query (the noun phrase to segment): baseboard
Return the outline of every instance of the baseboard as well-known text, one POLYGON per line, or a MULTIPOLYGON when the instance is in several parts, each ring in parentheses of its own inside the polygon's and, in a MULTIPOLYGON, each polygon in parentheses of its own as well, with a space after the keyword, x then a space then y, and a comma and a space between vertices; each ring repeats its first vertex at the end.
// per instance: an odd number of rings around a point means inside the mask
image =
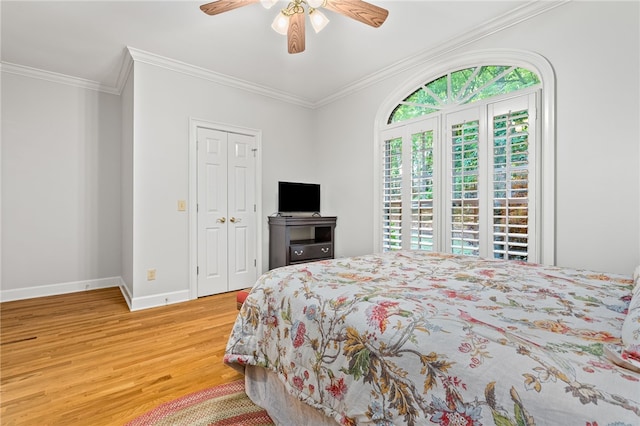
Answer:
POLYGON ((127 286, 125 285, 124 280, 121 280, 120 290, 128 306, 130 311, 132 310, 132 298, 133 298, 127 286))
POLYGON ((27 299, 49 296, 92 290, 104 288, 119 287, 124 287, 121 277, 111 277, 99 279, 89 280, 30 287, 17 289, 0 290, 0 302, 4 302, 27 299))
POLYGON ((131 311, 135 311, 145 309, 183 302, 190 300, 190 290, 183 290, 180 291, 165 293, 127 299, 128 295, 124 295, 131 311))
POLYGON ((189 290, 184 290, 141 297, 133 297, 121 277, 111 277, 99 279, 30 287, 26 288, 4 290, 0 291, 0 302, 4 302, 50 296, 106 288, 119 287, 124 298, 130 310, 133 311, 178 303, 190 300, 190 294, 189 290))

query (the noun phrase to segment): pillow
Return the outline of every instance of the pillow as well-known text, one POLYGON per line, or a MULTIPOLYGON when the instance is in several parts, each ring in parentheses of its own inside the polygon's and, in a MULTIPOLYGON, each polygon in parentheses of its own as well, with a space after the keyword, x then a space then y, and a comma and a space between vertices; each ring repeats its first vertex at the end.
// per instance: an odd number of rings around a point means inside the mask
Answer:
POLYGON ((640 265, 635 268, 633 275, 633 293, 634 295, 640 292, 640 265))
POLYGON ((640 362, 634 360, 633 358, 629 357, 628 353, 621 348, 620 346, 611 344, 604 345, 604 353, 607 358, 612 362, 617 365, 628 370, 640 373, 640 362))
POLYGON ((635 291, 638 286, 637 283, 629 305, 628 312, 623 323, 621 336, 622 340, 622 347, 619 355, 622 359, 635 368, 625 367, 640 372, 640 291, 635 291))

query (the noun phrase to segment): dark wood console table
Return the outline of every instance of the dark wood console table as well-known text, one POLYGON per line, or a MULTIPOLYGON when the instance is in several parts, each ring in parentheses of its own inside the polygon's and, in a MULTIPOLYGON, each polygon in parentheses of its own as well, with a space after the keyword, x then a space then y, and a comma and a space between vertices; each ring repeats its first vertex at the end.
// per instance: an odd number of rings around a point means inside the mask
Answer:
POLYGON ((269 230, 269 269, 275 268, 292 264, 308 262, 317 260, 334 258, 334 240, 337 217, 323 217, 319 216, 305 217, 277 216, 268 216, 269 230))

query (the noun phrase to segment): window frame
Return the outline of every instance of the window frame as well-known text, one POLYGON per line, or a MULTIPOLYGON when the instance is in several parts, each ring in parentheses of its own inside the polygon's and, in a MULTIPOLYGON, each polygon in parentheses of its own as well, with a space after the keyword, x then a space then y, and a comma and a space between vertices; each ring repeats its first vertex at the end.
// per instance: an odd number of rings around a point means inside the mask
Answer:
MULTIPOLYGON (((536 255, 537 263, 555 266, 555 76, 552 67, 545 58, 533 52, 503 49, 505 50, 485 50, 462 53, 425 65, 402 85, 392 92, 381 105, 376 116, 374 138, 374 192, 373 203, 374 219, 373 223, 374 252, 382 252, 382 202, 381 198, 383 177, 380 165, 383 157, 384 139, 383 134, 395 128, 406 126, 424 119, 426 116, 391 124, 386 124, 390 115, 401 101, 423 84, 460 69, 485 65, 502 64, 526 68, 537 73, 540 79, 540 100, 537 111, 538 127, 539 160, 536 165, 539 185, 537 192, 541 197, 537 202, 537 208, 535 216, 537 233, 541 236, 537 240, 536 255)), ((490 99, 500 99, 501 95, 490 99)))

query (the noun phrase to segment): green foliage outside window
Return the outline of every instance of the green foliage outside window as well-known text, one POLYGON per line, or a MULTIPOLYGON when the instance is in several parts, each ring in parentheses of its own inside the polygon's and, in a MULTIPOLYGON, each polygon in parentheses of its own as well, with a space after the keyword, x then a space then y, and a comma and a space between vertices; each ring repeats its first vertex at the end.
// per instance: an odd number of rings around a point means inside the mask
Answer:
POLYGON ((388 121, 389 124, 399 122, 426 115, 460 105, 523 89, 540 83, 538 76, 534 73, 523 68, 499 65, 473 67, 455 71, 430 82, 415 91, 402 101, 391 114, 388 121))

